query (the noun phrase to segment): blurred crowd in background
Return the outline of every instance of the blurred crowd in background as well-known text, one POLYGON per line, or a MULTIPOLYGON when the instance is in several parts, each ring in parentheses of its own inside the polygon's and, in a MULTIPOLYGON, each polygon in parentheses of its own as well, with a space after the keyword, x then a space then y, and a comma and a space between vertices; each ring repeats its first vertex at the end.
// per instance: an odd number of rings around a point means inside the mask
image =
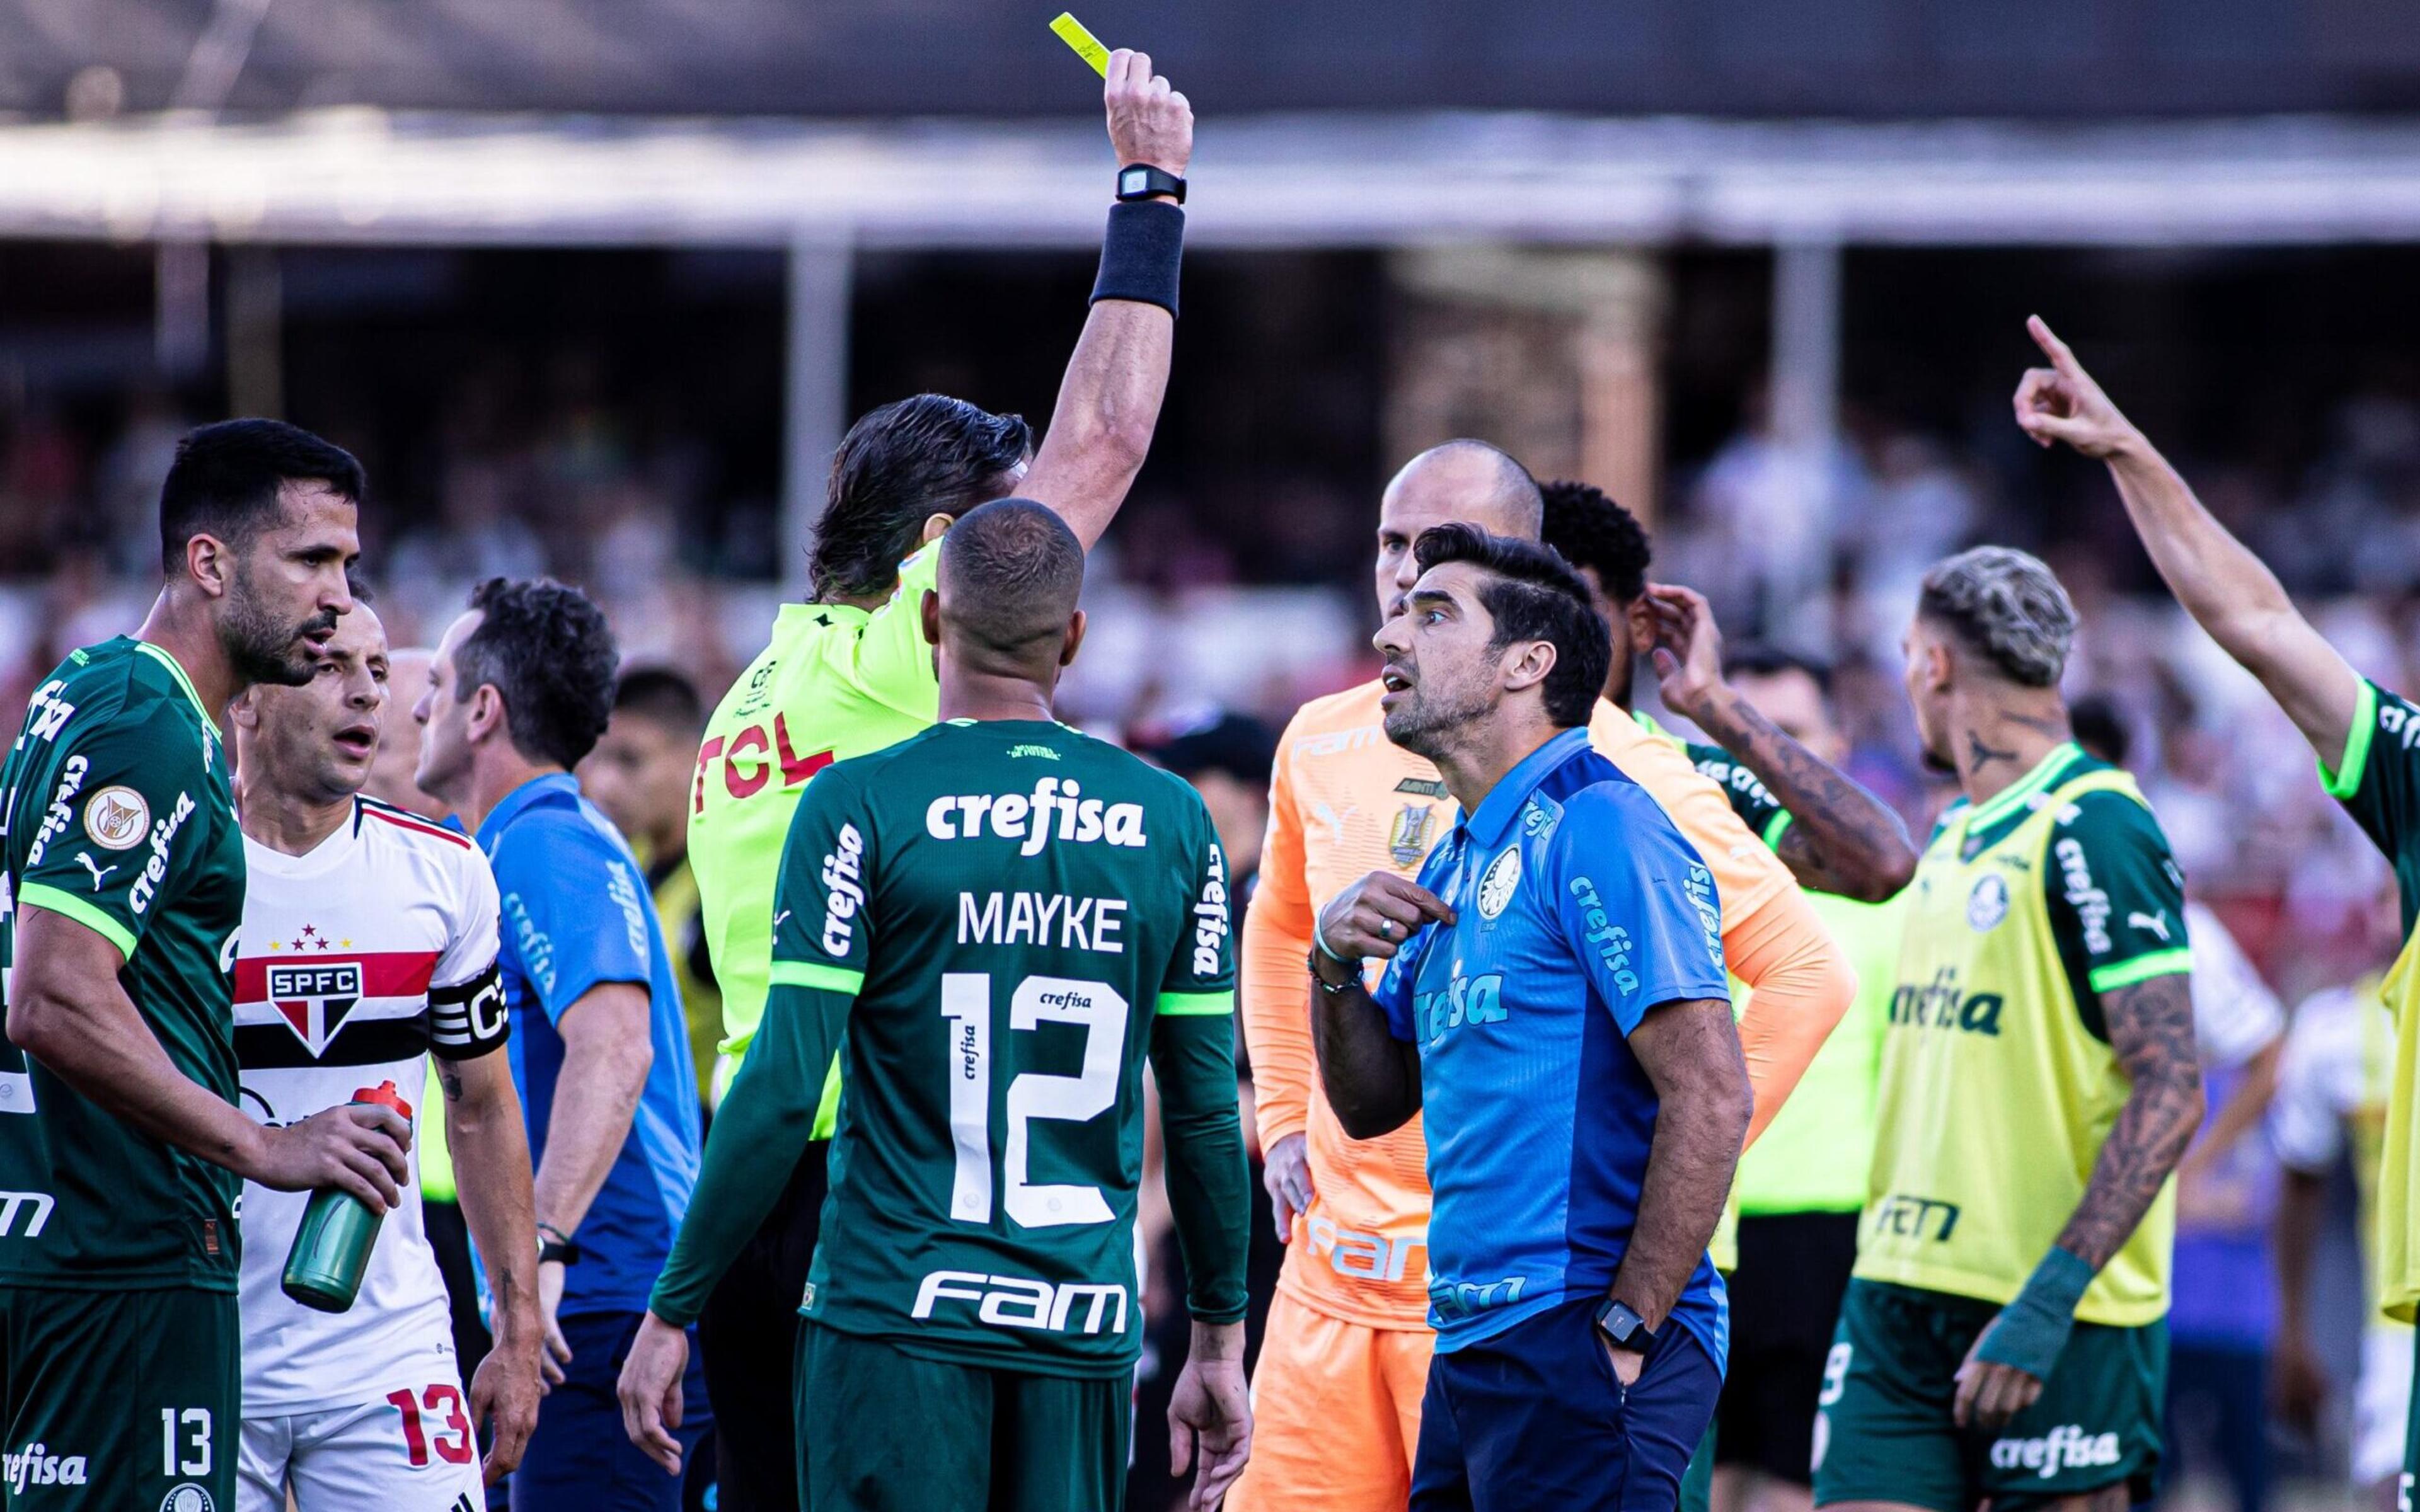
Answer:
MULTIPOLYGON (((1899 640, 1926 564, 1984 540, 2036 549, 2058 570, 2084 615, 2069 693, 2105 695, 2195 895, 2224 921, 2284 1006, 2354 980, 2391 956, 2397 934, 2384 865, 2323 793, 2305 747, 2272 702, 2150 585, 2096 468, 2043 478, 2008 424, 2005 377, 1920 394, 1902 373, 1844 398, 1838 440, 1811 458, 1773 437, 1753 352, 1717 380, 1684 344, 1676 351, 1652 575, 1706 591, 1732 643, 1757 640, 1826 660, 1857 779, 1894 803, 1921 838, 1950 788, 1922 769, 1900 687, 1899 640)), ((370 470, 364 566, 395 644, 428 643, 483 577, 551 574, 582 585, 608 609, 629 666, 679 671, 708 709, 761 645, 781 594, 776 522, 778 343, 747 310, 764 270, 689 257, 665 274, 691 307, 617 321, 628 288, 535 261, 432 292, 460 339, 396 302, 420 263, 294 265, 282 376, 288 415, 356 451, 370 470), (567 300, 577 340, 528 313, 567 300)), ((1249 302, 1262 328, 1218 319, 1218 283, 1255 276, 1236 260, 1211 266, 1150 471, 1093 563, 1093 628, 1062 716, 1154 752, 1204 788, 1242 877, 1254 868, 1275 733, 1300 702, 1372 674, 1366 547, 1385 473, 1376 359, 1318 334, 1353 313, 1357 280, 1299 260, 1249 302)), ((132 627, 157 587, 150 513, 177 436, 226 407, 210 384, 129 378, 0 338, 0 702, 20 702, 66 650, 132 627)), ((2333 641, 2386 687, 2419 687, 2420 373, 2376 363, 2346 370, 2327 399, 2284 427, 2186 430, 2173 453, 2215 511, 2262 551, 2333 641)), ((1064 343, 1048 321, 1007 307, 982 347, 953 336, 948 292, 925 304, 932 269, 861 270, 850 412, 926 387, 1045 418, 1064 343)), ((676 713, 647 752, 598 755, 628 764, 615 813, 665 883, 675 869, 688 752, 676 713), (627 794, 651 768, 669 803, 627 794)), ((2342 1483, 2348 1415, 2342 1390, 2304 1433, 2275 1427, 2278 1472, 2342 1483)), ((2316 1327, 2349 1341, 2359 1305, 2348 1203, 2340 1193, 2316 1327)), ((1026 279, 1074 316, 1085 270, 1050 266, 1026 279)), ((2223 1436, 2187 1427, 2181 1458, 2192 1495, 2223 1436)), ((1164 1506, 1145 1411, 1136 1506, 1164 1506)), ((2260 1243, 2265 1198, 2218 1211, 2215 1221, 2260 1243)), ((1254 1293, 1265 1301, 1278 1252, 1264 1211, 1254 1293)), ((1175 1326, 1173 1279, 1155 1275, 1156 1321, 1175 1326)), ((2240 1487, 2212 1502, 2258 1512, 2259 1492, 2240 1487)), ((2256 1349, 2273 1325, 2273 1303, 2257 1309, 2256 1349)), ((1675 341, 1706 326, 1680 311, 1675 341)))

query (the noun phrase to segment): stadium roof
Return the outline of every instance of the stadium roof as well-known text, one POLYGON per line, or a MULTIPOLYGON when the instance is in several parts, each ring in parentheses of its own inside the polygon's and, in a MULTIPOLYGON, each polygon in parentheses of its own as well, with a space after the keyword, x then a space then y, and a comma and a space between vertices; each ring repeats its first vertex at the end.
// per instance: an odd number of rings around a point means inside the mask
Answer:
MULTIPOLYGON (((1145 46, 1199 104, 1224 112, 1519 108, 1619 115, 2088 117, 2412 109, 2420 103, 2420 37, 2409 0, 1066 0, 1109 44, 1145 46)), ((136 113, 197 102, 256 115, 349 103, 412 109, 847 117, 944 114, 976 118, 1058 114, 1082 104, 1083 74, 1043 25, 1062 1, 939 0, 0 0, 0 110, 54 118, 107 101, 136 113)))
MULTIPOLYGON (((2420 124, 2319 118, 2099 126, 1957 122, 1885 125, 1586 119, 1523 113, 1259 117, 1205 120, 1194 176, 1193 240, 1226 245, 1389 245, 1481 240, 1524 242, 2250 243, 2420 239, 2420 124)), ((26 238, 366 243, 1082 246, 1096 240, 1110 157, 1094 121, 833 123, 399 115, 354 106, 244 124, 173 113, 95 123, 0 126, 0 235, 26 238)))

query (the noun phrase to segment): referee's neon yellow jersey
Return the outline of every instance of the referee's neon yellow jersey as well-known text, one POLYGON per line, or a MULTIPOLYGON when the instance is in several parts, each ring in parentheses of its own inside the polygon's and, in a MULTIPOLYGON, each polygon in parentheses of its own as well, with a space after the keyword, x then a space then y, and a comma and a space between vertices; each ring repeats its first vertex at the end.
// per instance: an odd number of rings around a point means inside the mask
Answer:
MULTIPOLYGON (((691 785, 688 843, 705 934, 722 997, 723 1038, 717 1084, 726 1086, 758 1026, 768 994, 773 934, 774 891, 786 836, 799 795, 815 774, 833 763, 881 750, 936 723, 939 695, 932 647, 923 639, 921 599, 937 583, 939 546, 934 542, 901 563, 893 596, 873 611, 837 604, 786 604, 779 611, 768 643, 724 697, 706 724, 691 785)), ((836 1100, 827 1097, 817 1134, 827 1135, 836 1100)))

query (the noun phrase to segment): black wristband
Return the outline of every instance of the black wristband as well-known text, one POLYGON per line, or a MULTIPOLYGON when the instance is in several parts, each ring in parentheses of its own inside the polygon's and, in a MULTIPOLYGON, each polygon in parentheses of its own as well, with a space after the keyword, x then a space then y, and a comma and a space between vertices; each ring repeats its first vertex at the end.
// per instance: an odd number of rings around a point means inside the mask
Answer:
POLYGON ((1110 208, 1092 301, 1124 300, 1156 304, 1176 316, 1185 215, 1179 207, 1157 200, 1114 204, 1110 208))

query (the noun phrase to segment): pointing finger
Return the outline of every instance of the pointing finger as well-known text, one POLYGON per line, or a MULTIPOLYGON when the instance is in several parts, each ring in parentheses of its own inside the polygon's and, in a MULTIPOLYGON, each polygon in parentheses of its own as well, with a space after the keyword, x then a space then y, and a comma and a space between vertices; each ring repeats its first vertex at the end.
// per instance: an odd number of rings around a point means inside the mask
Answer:
POLYGON ((2063 376, 2080 377, 2081 369, 2067 344, 2057 336, 2039 315, 2028 316, 2027 329, 2038 346, 2063 376))

